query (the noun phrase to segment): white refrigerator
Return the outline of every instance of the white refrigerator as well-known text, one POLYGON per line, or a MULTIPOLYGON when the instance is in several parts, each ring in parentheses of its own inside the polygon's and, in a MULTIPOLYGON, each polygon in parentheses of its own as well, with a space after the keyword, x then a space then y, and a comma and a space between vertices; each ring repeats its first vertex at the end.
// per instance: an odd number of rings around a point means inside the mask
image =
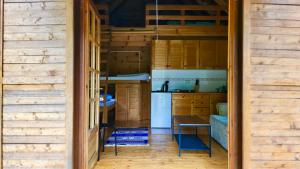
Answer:
POLYGON ((163 92, 152 92, 151 97, 151 128, 171 128, 171 124, 172 108, 172 95, 171 93, 163 92))

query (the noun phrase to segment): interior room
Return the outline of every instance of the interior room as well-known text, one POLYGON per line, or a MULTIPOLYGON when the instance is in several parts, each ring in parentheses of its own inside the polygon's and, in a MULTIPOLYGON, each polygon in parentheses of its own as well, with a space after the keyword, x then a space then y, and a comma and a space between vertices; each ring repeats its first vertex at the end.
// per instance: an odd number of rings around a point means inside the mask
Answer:
POLYGON ((89 73, 90 98, 95 98, 99 97, 100 103, 96 103, 98 99, 90 99, 89 105, 89 128, 93 129, 99 123, 98 146, 97 154, 89 152, 89 159, 98 158, 96 168, 144 168, 145 163, 150 168, 158 165, 167 168, 227 168, 228 154, 228 110, 227 106, 228 72, 228 0, 94 0, 90 8, 98 14, 90 13, 90 29, 97 36, 99 32, 100 43, 89 41, 89 56, 100 54, 101 60, 90 57, 91 66, 89 73), (92 89, 100 85, 100 97, 92 89), (94 23, 92 18, 98 16, 99 20, 94 23), (100 72, 95 70, 99 68, 100 72))

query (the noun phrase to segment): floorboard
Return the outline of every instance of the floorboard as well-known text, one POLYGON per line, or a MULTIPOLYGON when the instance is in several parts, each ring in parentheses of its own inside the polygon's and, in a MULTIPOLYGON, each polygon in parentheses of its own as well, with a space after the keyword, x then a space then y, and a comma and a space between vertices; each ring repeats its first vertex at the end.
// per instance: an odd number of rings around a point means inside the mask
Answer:
POLYGON ((101 157, 100 161, 96 164, 95 169, 227 169, 227 152, 220 145, 213 141, 213 151, 211 159, 206 152, 196 151, 198 152, 187 151, 183 151, 181 157, 177 156, 178 151, 176 142, 172 140, 171 135, 152 135, 150 138, 150 146, 144 147, 119 147, 118 152, 118 156, 114 156, 113 149, 112 147, 106 148, 104 153, 101 153, 101 157))

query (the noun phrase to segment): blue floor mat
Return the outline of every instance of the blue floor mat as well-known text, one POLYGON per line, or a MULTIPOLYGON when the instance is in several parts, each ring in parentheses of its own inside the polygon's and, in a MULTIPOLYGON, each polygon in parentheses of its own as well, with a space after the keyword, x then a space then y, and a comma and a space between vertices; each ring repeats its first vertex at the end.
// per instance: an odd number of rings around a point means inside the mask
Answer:
MULTIPOLYGON (((117 134, 117 145, 120 146, 148 146, 149 144, 149 137, 148 128, 118 128, 117 131, 116 136, 117 134)), ((115 144, 115 133, 112 133, 112 134, 108 139, 105 145, 106 146, 114 146, 115 144)))

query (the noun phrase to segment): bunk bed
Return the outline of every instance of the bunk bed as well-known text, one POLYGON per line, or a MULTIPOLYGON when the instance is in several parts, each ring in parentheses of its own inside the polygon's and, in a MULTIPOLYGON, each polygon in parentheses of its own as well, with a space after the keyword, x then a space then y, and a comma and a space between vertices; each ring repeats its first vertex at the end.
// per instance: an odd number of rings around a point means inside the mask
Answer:
MULTIPOLYGON (((121 75, 109 76, 108 79, 110 81, 132 81, 130 80, 135 81, 146 81, 150 80, 150 76, 149 73, 137 73, 135 74, 127 74, 121 75)), ((100 80, 105 80, 105 77, 100 77, 100 80)))

